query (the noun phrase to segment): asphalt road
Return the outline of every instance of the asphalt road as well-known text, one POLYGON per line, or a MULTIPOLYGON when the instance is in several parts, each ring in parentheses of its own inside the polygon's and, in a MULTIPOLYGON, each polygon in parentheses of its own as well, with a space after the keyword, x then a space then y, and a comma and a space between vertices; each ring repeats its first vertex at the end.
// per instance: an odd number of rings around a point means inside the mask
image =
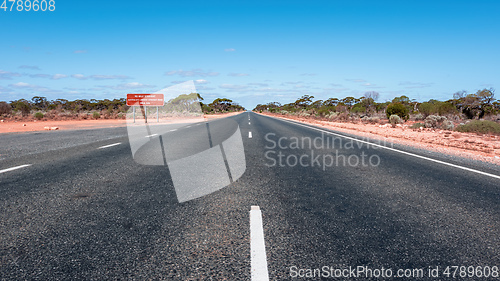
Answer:
MULTIPOLYGON (((0 135, 0 170, 30 164, 25 167, 0 173, 0 279, 7 280, 251 280, 250 225, 249 212, 252 205, 261 209, 269 280, 319 280, 321 277, 299 278, 314 269, 343 269, 360 266, 370 269, 390 269, 395 276, 398 269, 422 269, 423 277, 403 277, 398 280, 453 280, 444 275, 447 266, 481 266, 481 273, 486 268, 500 267, 500 181, 500 169, 467 160, 385 144, 397 151, 340 138, 330 145, 319 142, 335 137, 310 127, 246 112, 229 118, 238 123, 244 147, 246 172, 222 190, 179 204, 168 167, 140 165, 133 160, 126 129, 33 133, 0 135), (405 151, 475 170, 470 171, 399 152, 405 151), (428 271, 439 266, 439 277, 430 278, 428 271)), ((343 278, 322 278, 329 280, 385 280, 389 279, 353 275, 343 278)), ((195 139, 174 138, 169 144, 184 147, 195 139)), ((466 278, 457 280, 500 280, 491 274, 489 278, 466 278)))

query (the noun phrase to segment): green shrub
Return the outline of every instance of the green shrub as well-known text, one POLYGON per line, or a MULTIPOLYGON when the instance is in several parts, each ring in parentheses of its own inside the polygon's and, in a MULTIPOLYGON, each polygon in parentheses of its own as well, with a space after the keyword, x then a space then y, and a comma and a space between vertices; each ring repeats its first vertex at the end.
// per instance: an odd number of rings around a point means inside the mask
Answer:
POLYGON ((424 102, 420 104, 419 103, 418 108, 419 112, 423 115, 424 118, 430 115, 434 114, 438 112, 437 106, 435 104, 428 102, 424 102))
POLYGON ((394 127, 396 126, 396 125, 401 123, 402 121, 400 117, 401 116, 396 115, 393 115, 389 116, 389 121, 393 128, 394 127))
POLYGON ((98 112, 93 112, 92 118, 93 117, 95 119, 99 119, 100 117, 100 113, 98 112))
POLYGON ((424 119, 425 127, 428 128, 438 128, 440 124, 441 125, 443 121, 447 119, 446 117, 435 115, 429 115, 424 119))
POLYGON ((453 130, 455 126, 454 125, 452 121, 448 120, 444 120, 442 124, 441 123, 441 128, 445 130, 453 130))
POLYGON ((365 116, 361 118, 362 123, 363 122, 372 123, 378 123, 380 122, 380 118, 376 117, 371 117, 365 116))
POLYGON ((425 124, 423 123, 417 122, 419 123, 415 123, 409 127, 412 129, 419 129, 421 127, 425 127, 425 124))
POLYGON ((454 129, 454 125, 452 121, 448 120, 447 118, 443 116, 433 115, 428 115, 424 120, 426 129, 427 128, 438 128, 446 130, 452 130, 454 129))
POLYGON ((409 112, 408 110, 403 104, 399 103, 393 103, 389 104, 386 110, 387 119, 388 117, 389 119, 391 115, 396 115, 405 120, 405 121, 408 120, 409 116, 409 112))
POLYGON ((483 120, 475 120, 473 121, 466 123, 468 124, 461 125, 456 128, 456 131, 463 132, 470 132, 484 134, 499 134, 500 136, 500 124, 497 123, 493 121, 483 120))
POLYGON ((41 120, 44 116, 45 115, 41 112, 36 112, 34 115, 34 116, 37 120, 41 120))
POLYGON ((0 102, 0 115, 6 114, 7 115, 12 113, 12 109, 10 105, 6 102, 0 102))
POLYGON ((414 117, 416 121, 419 121, 424 120, 424 116, 421 114, 419 113, 414 116, 414 117))

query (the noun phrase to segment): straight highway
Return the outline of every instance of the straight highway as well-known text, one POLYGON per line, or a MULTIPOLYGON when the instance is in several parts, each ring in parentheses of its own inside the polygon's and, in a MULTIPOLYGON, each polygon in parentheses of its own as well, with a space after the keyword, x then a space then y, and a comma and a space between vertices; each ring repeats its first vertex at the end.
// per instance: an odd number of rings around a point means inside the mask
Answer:
MULTIPOLYGON (((132 156, 126 128, 0 135, 0 275, 2 280, 100 280, 104 279, 169 280, 265 280, 264 274, 271 280, 316 280, 342 274, 337 280, 387 280, 378 274, 407 274, 401 280, 452 280, 453 266, 473 267, 484 275, 489 267, 490 276, 480 280, 500 280, 494 273, 500 264, 500 168, 467 160, 365 139, 358 142, 356 137, 307 125, 246 112, 228 118, 238 123, 243 143, 246 169, 243 175, 224 188, 197 199, 179 203, 168 167, 142 165, 135 162, 132 156), (362 271, 355 277, 349 268, 362 271), (258 243, 250 239, 263 239, 263 243, 258 243)), ((177 137, 170 145, 171 151, 192 141, 177 137)))

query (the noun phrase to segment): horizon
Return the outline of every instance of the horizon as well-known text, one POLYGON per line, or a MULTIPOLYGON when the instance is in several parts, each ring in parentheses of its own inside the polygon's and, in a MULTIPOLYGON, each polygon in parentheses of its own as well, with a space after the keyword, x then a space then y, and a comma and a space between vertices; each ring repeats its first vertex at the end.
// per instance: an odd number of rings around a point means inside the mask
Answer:
POLYGON ((95 1, 73 1, 69 3, 57 2, 54 12, 0 11, 0 22, 11 27, 3 29, 0 50, 4 56, 0 65, 0 100, 8 101, 42 96, 48 99, 124 99, 127 93, 150 93, 189 80, 195 81, 197 91, 207 102, 217 98, 229 98, 251 111, 256 105, 271 102, 289 103, 304 95, 312 95, 317 100, 352 96, 358 98, 368 91, 380 92, 379 102, 389 101, 396 97, 404 95, 422 102, 430 99, 449 100, 455 92, 464 90, 470 93, 486 88, 498 88, 500 56, 498 52, 500 23, 492 17, 484 17, 500 11, 500 2, 492 1, 467 2, 463 1, 445 2, 424 1, 414 2, 384 1, 380 3, 369 1, 300 2, 292 1, 234 3, 229 1, 173 3, 154 2, 143 5, 124 0, 120 4, 95 1))

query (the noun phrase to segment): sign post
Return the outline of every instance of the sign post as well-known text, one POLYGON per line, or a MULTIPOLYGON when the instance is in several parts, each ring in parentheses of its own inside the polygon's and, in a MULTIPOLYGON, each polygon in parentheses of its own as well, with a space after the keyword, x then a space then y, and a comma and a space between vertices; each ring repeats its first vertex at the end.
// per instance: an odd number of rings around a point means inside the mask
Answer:
POLYGON ((133 108, 133 114, 134 124, 135 122, 135 107, 138 106, 144 106, 144 111, 145 123, 147 123, 147 107, 150 106, 156 106, 157 108, 157 122, 159 122, 159 112, 158 107, 164 105, 164 95, 162 94, 127 94, 127 106, 132 106, 133 108))

